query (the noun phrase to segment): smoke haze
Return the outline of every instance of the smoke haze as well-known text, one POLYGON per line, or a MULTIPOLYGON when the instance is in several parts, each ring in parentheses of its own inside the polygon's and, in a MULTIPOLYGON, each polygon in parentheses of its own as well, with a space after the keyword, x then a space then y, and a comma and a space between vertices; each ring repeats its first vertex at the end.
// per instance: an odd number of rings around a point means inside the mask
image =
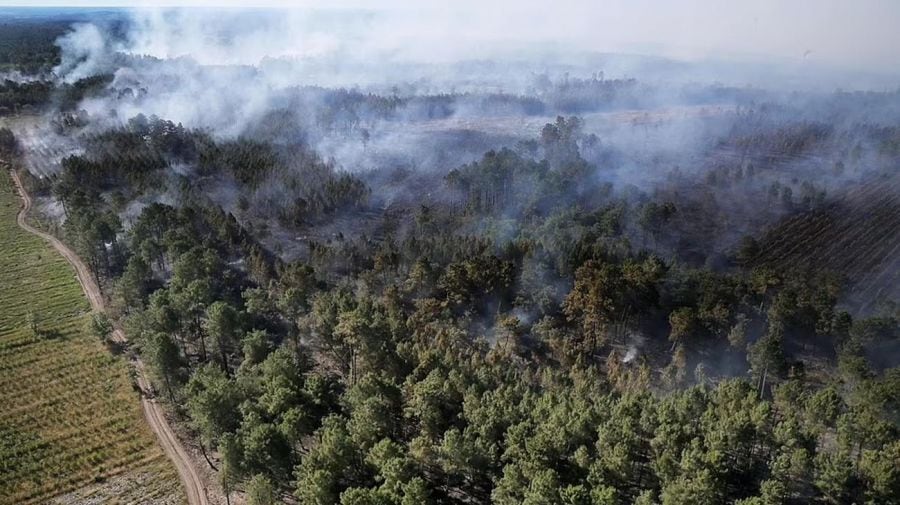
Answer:
MULTIPOLYGON (((638 54, 704 64, 692 74, 732 84, 770 84, 775 77, 783 83, 851 88, 896 88, 900 56, 892 49, 900 43, 895 27, 900 21, 900 5, 876 0, 849 3, 830 0, 823 2, 751 2, 725 5, 705 0, 660 3, 647 1, 594 3, 580 0, 565 0, 552 5, 505 1, 485 3, 466 1, 444 6, 398 1, 367 4, 305 2, 286 9, 208 9, 201 7, 181 9, 139 8, 131 11, 132 22, 119 50, 162 58, 189 56, 200 64, 236 64, 257 65, 269 59, 288 59, 320 64, 318 77, 336 74, 359 84, 376 78, 358 68, 367 64, 448 63, 481 59, 528 60, 534 63, 558 62, 579 65, 587 54, 606 53, 638 54), (754 68, 740 70, 737 63, 754 68)), ((290 76, 308 75, 311 69, 305 68, 290 76)), ((81 48, 99 40, 83 40, 81 48)), ((623 64, 620 73, 632 70, 623 64)))
MULTIPOLYGON (((558 167, 572 162, 588 166, 576 188, 547 205, 601 207, 620 197, 633 207, 627 233, 637 246, 695 264, 724 265, 723 257, 746 235, 757 235, 785 216, 885 171, 887 160, 878 152, 881 141, 857 126, 894 127, 900 112, 890 41, 896 36, 884 27, 898 9, 882 3, 858 9, 764 2, 726 7, 703 1, 657 4, 646 1, 594 3, 564 0, 551 6, 505 2, 413 6, 406 2, 327 6, 311 2, 285 9, 142 8, 123 10, 92 23, 78 22, 57 41, 62 57, 54 72, 58 82, 71 84, 98 74, 110 77, 74 107, 84 115, 71 134, 32 130, 23 135, 33 172, 44 177, 59 171, 63 156, 93 152, 81 140, 115 129, 127 129, 135 116, 157 117, 222 142, 259 142, 270 147, 280 171, 266 174, 245 188, 226 167, 197 168, 197 160, 167 159, 168 186, 147 200, 177 201, 178 185, 189 178, 198 191, 243 221, 267 228, 265 244, 289 259, 303 253, 305 237, 370 237, 381 233, 371 216, 398 209, 408 219, 420 205, 464 206, 468 195, 447 185, 445 176, 489 158, 485 153, 507 149, 519 156, 511 164, 540 159, 558 167), (343 217, 338 206, 301 233, 284 216, 297 214, 310 174, 353 174, 365 187, 367 214, 343 217), (637 214, 647 201, 677 200, 682 209, 669 239, 641 228, 637 214), (544 125, 558 124, 557 116, 578 116, 577 134, 562 147, 549 147, 544 125), (765 151, 788 145, 791 154, 780 160, 765 151), (759 202, 775 198, 783 203, 760 208, 759 202), (717 215, 729 215, 730 222, 712 222, 717 215), (826 140, 806 146, 807 136, 826 140), (703 242, 691 252, 686 244, 703 242), (863 25, 870 37, 859 37, 863 25)), ((522 202, 510 201, 491 207, 501 223, 474 226, 465 231, 491 235, 498 244, 517 238, 524 225, 522 202)), ((529 179, 516 189, 528 195, 537 191, 529 179)))
MULTIPOLYGON (((772 0, 721 3, 710 0, 687 0, 674 2, 561 0, 550 6, 544 3, 511 1, 479 2, 468 0, 446 4, 400 0, 323 2, 318 0, 272 4, 237 2, 188 2, 197 7, 175 15, 179 22, 161 25, 162 15, 153 9, 137 16, 140 29, 131 40, 131 48, 161 57, 189 53, 204 63, 257 63, 264 57, 321 55, 354 47, 358 50, 429 61, 487 58, 502 51, 552 47, 568 51, 632 53, 681 59, 754 62, 775 60, 804 72, 817 67, 887 75, 896 79, 900 56, 894 49, 900 42, 896 27, 900 21, 900 5, 886 0, 865 0, 858 2, 796 0, 788 2, 772 0), (224 46, 215 40, 223 19, 212 19, 201 7, 218 6, 292 7, 287 14, 278 14, 276 23, 260 25, 234 11, 223 16, 242 25, 241 32, 224 46)), ((165 2, 140 2, 129 7, 154 7, 165 2)), ((92 5, 113 5, 117 2, 88 2, 92 5)), ((63 5, 84 5, 74 0, 63 5)))

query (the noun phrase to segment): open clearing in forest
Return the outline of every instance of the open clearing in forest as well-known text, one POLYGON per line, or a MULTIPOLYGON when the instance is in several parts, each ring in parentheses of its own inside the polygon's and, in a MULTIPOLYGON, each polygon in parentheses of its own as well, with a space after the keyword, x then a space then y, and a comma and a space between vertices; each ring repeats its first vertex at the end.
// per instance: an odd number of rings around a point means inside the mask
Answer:
POLYGON ((0 466, 0 503, 48 503, 57 498, 64 503, 183 503, 177 474, 143 419, 138 393, 132 388, 125 361, 111 355, 101 342, 85 330, 90 308, 69 264, 45 242, 19 228, 15 221, 20 202, 5 166, 0 179, 0 356, 0 466))

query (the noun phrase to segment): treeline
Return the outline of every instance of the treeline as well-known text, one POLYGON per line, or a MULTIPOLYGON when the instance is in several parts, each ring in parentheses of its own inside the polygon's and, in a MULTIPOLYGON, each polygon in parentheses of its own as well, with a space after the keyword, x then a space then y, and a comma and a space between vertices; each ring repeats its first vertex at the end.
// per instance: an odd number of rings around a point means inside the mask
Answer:
POLYGON ((649 105, 646 99, 647 89, 640 86, 637 80, 632 78, 624 79, 607 79, 602 72, 583 79, 566 75, 555 82, 545 75, 539 76, 536 80, 535 86, 540 97, 546 103, 549 110, 569 114, 580 114, 617 108, 641 108, 649 105))
POLYGON ((33 22, 21 19, 5 20, 0 23, 0 68, 10 68, 17 69, 25 73, 36 73, 49 70, 60 63, 59 47, 55 45, 56 39, 67 31, 71 25, 71 21, 55 21, 33 22))
POLYGON ((835 132, 833 126, 817 121, 798 121, 773 128, 765 116, 764 109, 757 118, 751 113, 741 121, 737 122, 723 143, 723 147, 751 153, 764 153, 770 162, 776 162, 789 158, 807 155, 813 152, 824 143, 831 139, 835 132))
POLYGON ((366 203, 369 191, 357 177, 339 170, 302 145, 277 146, 245 137, 219 141, 203 131, 186 129, 182 125, 155 117, 136 116, 120 127, 98 133, 80 134, 81 129, 90 121, 86 114, 62 114, 55 122, 58 134, 78 135, 86 152, 62 159, 62 171, 52 181, 53 193, 63 203, 67 214, 78 213, 80 208, 103 207, 101 195, 112 195, 112 210, 121 211, 127 202, 147 193, 157 194, 167 187, 179 194, 191 193, 203 178, 236 181, 242 195, 238 204, 239 210, 248 211, 251 196, 262 184, 270 191, 258 197, 259 215, 275 217, 292 226, 314 222, 326 215, 348 208, 362 208, 366 203))
POLYGON ((13 114, 39 110, 43 105, 49 101, 54 88, 52 82, 42 81, 33 81, 21 83, 10 80, 5 80, 0 87, 0 115, 4 116, 13 114))
POLYGON ((381 121, 420 121, 445 119, 455 117, 528 116, 583 113, 620 108, 642 108, 652 104, 639 96, 641 91, 636 80, 606 80, 594 79, 570 79, 557 83, 548 80, 539 82, 536 89, 526 94, 517 94, 490 92, 419 94, 413 85, 410 89, 395 89, 390 92, 376 93, 355 90, 312 87, 291 88, 284 91, 284 98, 292 108, 309 108, 311 116, 304 125, 319 132, 349 134, 367 131, 381 121))
POLYGON ((19 82, 7 79, 0 83, 0 116, 42 112, 47 110, 54 105, 63 111, 71 111, 87 96, 101 92, 112 79, 112 75, 98 75, 79 80, 74 83, 57 85, 50 81, 34 80, 19 82))
POLYGON ((588 205, 608 196, 604 191, 597 191, 596 184, 583 182, 594 169, 580 156, 580 145, 588 145, 597 142, 595 137, 583 135, 581 121, 575 117, 567 118, 559 117, 556 122, 545 126, 538 141, 521 143, 516 150, 505 148, 499 151, 490 151, 480 160, 450 171, 445 179, 450 189, 458 191, 462 197, 466 210, 485 215, 501 215, 514 218, 535 214, 546 216, 554 211, 579 204, 588 205))

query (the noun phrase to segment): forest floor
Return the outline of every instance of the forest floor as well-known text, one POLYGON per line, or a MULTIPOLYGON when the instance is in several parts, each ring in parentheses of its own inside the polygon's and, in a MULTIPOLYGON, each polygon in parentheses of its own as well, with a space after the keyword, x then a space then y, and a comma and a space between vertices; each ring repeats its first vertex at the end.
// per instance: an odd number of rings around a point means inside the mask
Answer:
MULTIPOLYGON (((181 489, 173 484, 176 470, 184 483, 189 504, 208 504, 203 484, 184 449, 166 421, 161 407, 153 398, 141 361, 132 361, 141 398, 139 403, 129 382, 127 363, 109 353, 98 339, 85 331, 90 309, 103 310, 105 301, 84 263, 67 246, 54 237, 30 226, 25 220, 32 202, 13 171, 0 182, 0 249, 5 252, 0 260, 0 316, 0 384, 11 385, 0 389, 0 401, 6 406, 0 418, 0 503, 38 503, 56 497, 56 503, 177 503, 185 499, 181 489), (16 214, 15 186, 24 205, 16 214), (71 279, 74 267, 78 283, 71 279), (52 253, 48 243, 62 256, 52 253)), ((117 329, 111 338, 124 345, 126 337, 117 329)))

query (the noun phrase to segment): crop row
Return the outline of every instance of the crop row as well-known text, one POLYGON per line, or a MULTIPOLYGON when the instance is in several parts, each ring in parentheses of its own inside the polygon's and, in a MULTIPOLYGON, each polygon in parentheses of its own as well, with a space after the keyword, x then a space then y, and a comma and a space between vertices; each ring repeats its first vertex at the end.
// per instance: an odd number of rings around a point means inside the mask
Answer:
POLYGON ((24 232, 14 223, 19 201, 7 179, 0 174, 0 250, 5 251, 0 257, 0 406, 0 503, 46 503, 64 495, 105 485, 102 481, 138 473, 149 476, 144 481, 130 483, 141 488, 128 488, 128 481, 109 483, 110 488, 138 503, 146 498, 145 489, 151 489, 156 496, 177 496, 176 474, 143 419, 138 397, 129 383, 126 363, 111 355, 100 341, 86 332, 88 306, 69 264, 43 241, 24 232))

